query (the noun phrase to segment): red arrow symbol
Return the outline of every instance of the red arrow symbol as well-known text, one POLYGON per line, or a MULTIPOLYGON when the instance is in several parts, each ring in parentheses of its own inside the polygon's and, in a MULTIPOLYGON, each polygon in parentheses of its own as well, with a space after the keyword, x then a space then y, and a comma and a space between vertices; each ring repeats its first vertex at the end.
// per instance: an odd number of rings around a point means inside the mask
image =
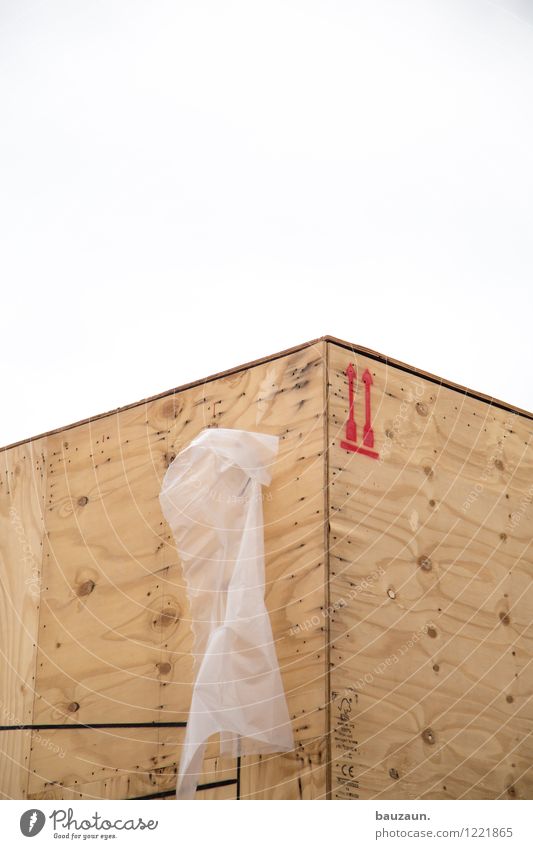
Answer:
POLYGON ((346 427, 346 439, 355 443, 357 442, 357 433, 354 412, 354 384, 356 377, 356 371, 354 366, 351 362, 346 369, 346 375, 348 379, 349 405, 349 415, 346 427))
POLYGON ((370 393, 373 382, 370 370, 366 369, 362 376, 362 380, 365 386, 365 422, 363 432, 363 444, 368 447, 373 448, 374 446, 374 433, 371 424, 371 414, 370 393))

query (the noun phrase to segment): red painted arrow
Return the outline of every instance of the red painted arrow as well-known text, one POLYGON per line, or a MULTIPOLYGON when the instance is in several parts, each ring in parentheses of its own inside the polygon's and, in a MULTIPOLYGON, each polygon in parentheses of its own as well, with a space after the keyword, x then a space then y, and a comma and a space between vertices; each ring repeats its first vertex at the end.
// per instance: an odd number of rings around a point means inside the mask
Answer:
POLYGON ((373 382, 370 370, 366 369, 362 376, 362 380, 365 386, 365 422, 363 430, 363 445, 372 448, 374 447, 374 433, 371 424, 371 416, 370 393, 373 382))
POLYGON ((354 443, 357 443, 357 433, 354 412, 354 384, 356 377, 356 370, 353 364, 351 362, 346 369, 346 375, 348 379, 349 401, 349 414, 346 426, 346 438, 354 443))

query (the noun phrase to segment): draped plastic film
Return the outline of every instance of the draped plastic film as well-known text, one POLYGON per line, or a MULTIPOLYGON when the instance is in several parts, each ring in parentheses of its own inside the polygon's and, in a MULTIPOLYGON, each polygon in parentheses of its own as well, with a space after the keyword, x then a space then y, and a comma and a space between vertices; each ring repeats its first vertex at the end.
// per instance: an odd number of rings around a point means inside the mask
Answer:
POLYGON ((269 468, 278 453, 278 437, 231 429, 206 429, 175 458, 166 473, 160 496, 163 513, 172 530, 183 565, 189 599, 193 631, 196 675, 177 783, 177 799, 190 799, 194 797, 202 766, 205 744, 212 734, 220 732, 221 754, 233 756, 291 750, 294 746, 292 732, 268 615, 264 601, 264 567, 262 485, 271 483, 269 468))

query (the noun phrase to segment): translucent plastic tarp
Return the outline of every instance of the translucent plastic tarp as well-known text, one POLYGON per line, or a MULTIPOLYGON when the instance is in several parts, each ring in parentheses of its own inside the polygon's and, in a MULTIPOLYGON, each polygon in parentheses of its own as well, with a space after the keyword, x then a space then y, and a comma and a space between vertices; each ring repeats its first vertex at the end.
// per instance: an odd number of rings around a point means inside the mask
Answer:
POLYGON ((195 679, 177 783, 177 799, 193 799, 202 768, 205 745, 211 735, 220 731, 221 754, 233 756, 289 751, 294 748, 292 731, 269 619, 264 600, 264 562, 262 486, 271 483, 270 467, 278 453, 278 437, 239 430, 215 428, 202 431, 171 463, 164 478, 160 498, 163 513, 172 531, 184 570, 194 635, 195 679))

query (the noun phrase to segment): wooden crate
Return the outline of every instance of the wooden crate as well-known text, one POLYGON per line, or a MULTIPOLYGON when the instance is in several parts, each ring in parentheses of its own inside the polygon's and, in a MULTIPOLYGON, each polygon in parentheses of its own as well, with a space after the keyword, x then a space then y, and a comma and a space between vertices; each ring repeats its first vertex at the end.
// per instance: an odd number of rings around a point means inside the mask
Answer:
POLYGON ((280 435, 280 448, 271 487, 265 491, 266 596, 297 746, 292 753, 236 760, 220 758, 216 740, 208 745, 198 798, 248 799, 532 798, 533 594, 532 586, 533 488, 532 415, 350 344, 327 337, 133 405, 3 449, 0 485, 1 667, 0 674, 0 798, 167 798, 173 793, 192 686, 192 635, 180 564, 158 500, 163 474, 177 452, 205 427, 235 427, 280 435), (349 401, 353 381, 353 425, 349 401))

